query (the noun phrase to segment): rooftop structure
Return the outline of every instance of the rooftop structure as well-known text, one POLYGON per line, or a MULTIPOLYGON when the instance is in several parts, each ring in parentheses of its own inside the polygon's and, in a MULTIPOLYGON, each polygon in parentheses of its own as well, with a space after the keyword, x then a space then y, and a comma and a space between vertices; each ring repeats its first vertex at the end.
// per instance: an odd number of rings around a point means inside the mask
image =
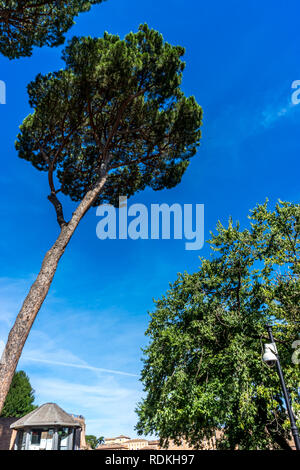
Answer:
POLYGON ((11 424, 10 428, 14 430, 16 434, 14 442, 14 450, 75 450, 80 448, 80 438, 81 430, 84 425, 84 420, 76 418, 67 413, 55 403, 46 403, 11 424))
POLYGON ((80 427, 79 423, 72 416, 67 413, 55 403, 46 403, 29 413, 12 424, 11 427, 13 429, 21 429, 25 427, 55 426, 70 427, 80 427))

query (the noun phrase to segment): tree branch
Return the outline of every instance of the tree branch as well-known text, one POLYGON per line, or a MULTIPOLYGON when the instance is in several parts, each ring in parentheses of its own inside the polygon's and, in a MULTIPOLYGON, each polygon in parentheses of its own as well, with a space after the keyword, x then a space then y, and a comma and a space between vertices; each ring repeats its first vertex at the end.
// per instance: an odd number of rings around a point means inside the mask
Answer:
POLYGON ((64 220, 63 208, 61 203, 58 199, 56 195, 58 191, 55 190, 55 188, 53 178, 53 161, 51 165, 49 159, 49 158, 45 151, 41 148, 40 149, 41 153, 43 156, 48 165, 48 179, 51 192, 51 193, 48 197, 48 199, 53 205, 55 209, 58 223, 61 228, 65 225, 68 223, 64 220))
POLYGON ((57 221, 61 228, 66 225, 67 225, 67 223, 64 218, 63 209, 61 202, 58 199, 55 192, 51 192, 51 193, 48 197, 48 199, 53 205, 55 209, 57 217, 57 221))

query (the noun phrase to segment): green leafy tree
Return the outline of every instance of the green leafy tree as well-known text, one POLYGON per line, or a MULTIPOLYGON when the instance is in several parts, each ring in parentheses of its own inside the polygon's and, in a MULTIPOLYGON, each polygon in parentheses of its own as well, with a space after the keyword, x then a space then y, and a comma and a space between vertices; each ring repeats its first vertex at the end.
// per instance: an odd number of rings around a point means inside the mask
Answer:
POLYGON ((195 155, 199 144, 202 110, 193 97, 186 97, 180 88, 185 63, 181 59, 185 49, 164 42, 161 34, 142 25, 137 33, 129 33, 123 41, 117 36, 105 33, 103 38, 73 38, 64 52, 65 69, 44 76, 40 75, 28 87, 30 104, 35 110, 23 121, 16 144, 19 157, 31 163, 36 169, 47 173, 50 191, 48 198, 55 210, 60 232, 57 239, 44 258, 41 269, 26 298, 11 331, 3 354, 0 372, 0 410, 3 405, 12 377, 33 322, 48 292, 59 261, 79 223, 90 207, 106 202, 117 204, 119 196, 130 196, 148 186, 156 190, 174 187, 180 182, 191 158, 195 155), (60 191, 75 201, 79 202, 70 219, 66 220, 62 204, 58 197, 60 191))
POLYGON ((33 404, 34 400, 34 391, 32 388, 28 377, 24 371, 19 371, 14 374, 9 391, 6 398, 4 406, 2 410, 1 417, 15 417, 17 418, 22 417, 36 408, 33 404))
POLYGON ((200 447, 204 439, 212 437, 217 430, 221 431, 218 448, 245 449, 290 448, 290 426, 276 369, 270 369, 261 360, 263 343, 269 342, 265 326, 268 322, 274 325, 274 332, 288 388, 290 392, 294 410, 300 425, 299 364, 292 363, 293 343, 298 340, 300 313, 300 265, 299 260, 300 206, 285 202, 279 202, 274 211, 268 209, 267 203, 258 206, 252 211, 250 228, 242 230, 231 221, 226 229, 219 223, 210 243, 215 255, 210 259, 202 259, 199 272, 192 274, 181 274, 164 297, 157 301, 147 332, 150 342, 144 353, 144 365, 142 376, 146 397, 138 406, 139 421, 137 427, 140 434, 156 433, 160 436, 164 445, 172 438, 177 442, 186 438, 193 446, 200 447))
POLYGON ((0 52, 11 59, 27 56, 31 55, 33 46, 40 47, 46 45, 53 47, 62 44, 65 39, 64 35, 74 23, 74 17, 81 12, 88 11, 92 5, 100 3, 105 0, 93 0, 89 1, 83 0, 56 0, 52 1, 40 0, 0 0, 0 52))
POLYGON ((93 449, 95 449, 101 444, 104 442, 104 437, 102 436, 98 438, 96 436, 92 435, 86 435, 85 440, 86 438, 86 443, 93 449))

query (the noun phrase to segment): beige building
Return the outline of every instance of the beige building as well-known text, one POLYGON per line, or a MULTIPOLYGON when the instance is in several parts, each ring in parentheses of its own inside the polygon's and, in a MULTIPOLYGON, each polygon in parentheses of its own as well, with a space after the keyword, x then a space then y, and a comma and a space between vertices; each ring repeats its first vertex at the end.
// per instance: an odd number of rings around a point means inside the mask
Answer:
POLYGON ((102 444, 97 447, 96 450, 115 450, 113 451, 120 450, 128 450, 128 448, 125 444, 117 443, 112 443, 110 444, 102 444))
MULTIPOLYGON (((105 438, 105 444, 99 445, 96 450, 194 450, 194 447, 189 446, 184 439, 180 445, 176 444, 172 441, 169 442, 168 448, 162 448, 160 445, 159 440, 136 439, 131 439, 127 436, 119 436, 115 438, 105 438)), ((207 450, 216 450, 216 441, 218 437, 218 433, 210 439, 203 441, 201 448, 207 450)))
POLYGON ((98 446, 97 450, 140 450, 149 445, 149 441, 145 439, 137 439, 139 438, 132 439, 128 436, 121 435, 113 438, 105 438, 105 443, 98 446))
POLYGON ((144 439, 140 439, 136 438, 138 439, 131 439, 124 444, 125 445, 127 446, 128 450, 140 450, 147 446, 148 446, 148 440, 144 439))
POLYGON ((130 437, 122 435, 112 438, 105 438, 105 444, 117 444, 125 442, 131 439, 130 438, 130 437))

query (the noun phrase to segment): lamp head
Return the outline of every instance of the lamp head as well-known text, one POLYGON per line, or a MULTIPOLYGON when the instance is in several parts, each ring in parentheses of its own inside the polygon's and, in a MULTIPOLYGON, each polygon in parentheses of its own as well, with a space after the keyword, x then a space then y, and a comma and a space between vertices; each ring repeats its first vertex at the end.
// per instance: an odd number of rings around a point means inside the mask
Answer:
POLYGON ((277 349, 275 344, 273 343, 266 343, 264 347, 264 353, 262 359, 269 367, 274 367, 278 359, 277 356, 277 349))

